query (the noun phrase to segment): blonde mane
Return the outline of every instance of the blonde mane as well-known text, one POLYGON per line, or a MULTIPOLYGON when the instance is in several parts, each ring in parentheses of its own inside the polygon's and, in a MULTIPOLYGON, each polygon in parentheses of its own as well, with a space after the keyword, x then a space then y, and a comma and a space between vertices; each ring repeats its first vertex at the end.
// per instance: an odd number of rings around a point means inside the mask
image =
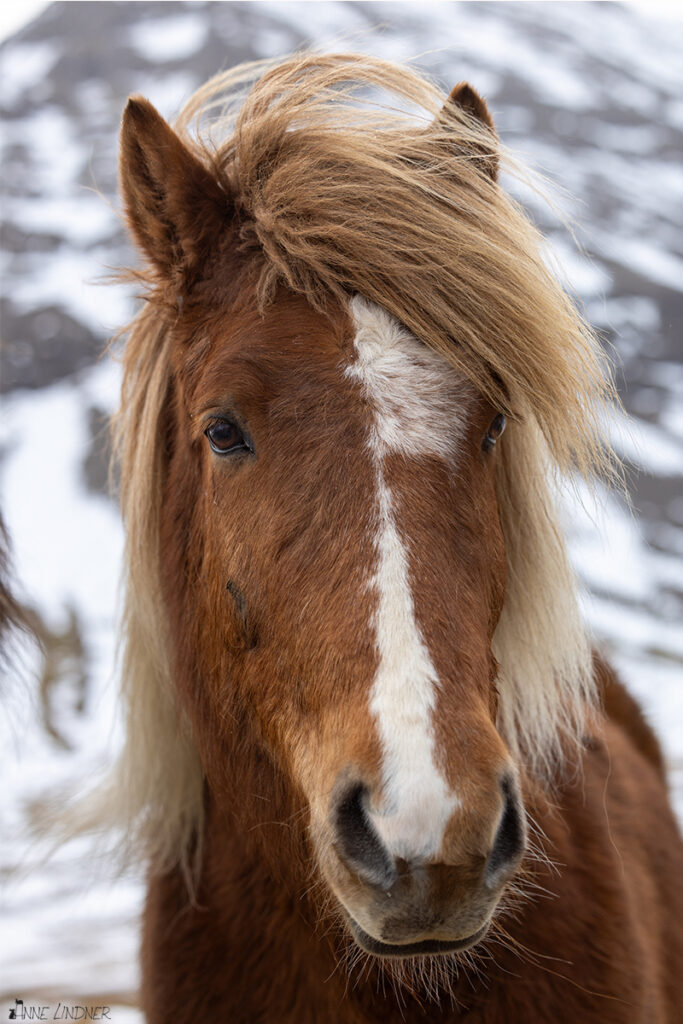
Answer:
MULTIPOLYGON (((486 128, 412 70, 367 57, 306 55, 277 64, 244 65, 213 79, 189 100, 175 128, 233 198, 242 223, 240 250, 259 269, 258 300, 265 308, 281 282, 324 310, 329 299, 359 294, 388 310, 422 342, 443 355, 511 418, 501 451, 497 487, 508 558, 507 597, 494 644, 500 668, 500 730, 526 770, 548 780, 562 764, 568 741, 578 738, 594 690, 590 649, 577 607, 576 583, 568 562, 553 496, 553 479, 573 474, 610 476, 614 466, 599 429, 614 393, 595 337, 543 263, 541 236, 487 172, 495 137, 486 128), (189 133, 196 120, 199 136, 189 133)), ((110 816, 159 868, 184 858, 202 821, 202 773, 190 732, 175 706, 159 580, 159 509, 165 463, 159 421, 168 390, 170 345, 157 292, 135 323, 126 349, 122 404, 116 426, 127 537, 127 593, 123 629, 123 686, 128 715, 126 744, 107 800, 110 816)))

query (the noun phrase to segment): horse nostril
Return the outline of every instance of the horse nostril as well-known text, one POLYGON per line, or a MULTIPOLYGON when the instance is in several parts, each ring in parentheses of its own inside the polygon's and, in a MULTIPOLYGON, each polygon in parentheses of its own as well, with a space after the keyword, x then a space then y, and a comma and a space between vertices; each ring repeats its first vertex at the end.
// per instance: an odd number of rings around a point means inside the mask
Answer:
POLYGON ((514 784, 509 776, 505 776, 501 783, 504 800, 504 808, 494 842, 493 848, 486 867, 486 879, 489 884, 494 885, 498 883, 506 870, 512 868, 522 855, 525 839, 521 805, 514 784))
POLYGON ((365 802, 367 795, 367 788, 361 783, 356 782, 344 789, 333 811, 333 820, 336 846, 343 859, 354 871, 368 882, 386 889, 390 888, 396 879, 396 869, 392 859, 375 832, 365 809, 365 802))

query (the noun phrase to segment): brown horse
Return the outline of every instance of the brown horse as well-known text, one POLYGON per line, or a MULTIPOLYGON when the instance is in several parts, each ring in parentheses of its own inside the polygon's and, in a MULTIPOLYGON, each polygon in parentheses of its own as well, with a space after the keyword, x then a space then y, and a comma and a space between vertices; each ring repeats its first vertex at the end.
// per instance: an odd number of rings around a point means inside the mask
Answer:
POLYGON ((599 431, 613 394, 594 336, 544 266, 536 232, 497 182, 502 151, 485 104, 466 83, 445 97, 413 72, 368 57, 301 56, 277 65, 241 68, 213 80, 190 101, 174 131, 142 98, 128 102, 122 128, 121 183, 130 229, 147 262, 148 301, 127 342, 119 435, 128 568, 123 667, 129 737, 107 809, 150 860, 143 946, 143 1003, 150 1022, 226 1021, 313 1024, 332 1021, 671 1022, 683 1020, 683 855, 667 795, 660 750, 640 712, 586 640, 554 504, 552 480, 561 474, 608 475, 615 469, 599 431), (203 143, 188 134, 189 121, 228 104, 203 143))

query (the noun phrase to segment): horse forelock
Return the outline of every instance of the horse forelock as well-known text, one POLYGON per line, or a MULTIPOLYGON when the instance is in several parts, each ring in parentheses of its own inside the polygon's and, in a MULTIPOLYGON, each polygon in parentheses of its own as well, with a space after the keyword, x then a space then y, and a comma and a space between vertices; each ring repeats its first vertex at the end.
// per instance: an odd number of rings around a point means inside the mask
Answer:
MULTIPOLYGON (((277 64, 244 65, 215 77, 191 98, 178 119, 178 131, 216 174, 235 204, 243 253, 252 253, 259 267, 257 292, 262 306, 272 297, 279 282, 305 295, 317 308, 325 309, 332 295, 340 302, 357 292, 389 312, 426 346, 438 352, 507 414, 535 418, 560 469, 610 473, 611 456, 604 443, 602 413, 615 396, 598 340, 546 267, 544 242, 517 205, 481 167, 481 150, 492 146, 491 129, 454 107, 443 117, 445 96, 413 70, 369 57, 308 54, 277 64), (189 134, 189 125, 204 118, 206 142, 189 134)), ((496 139, 495 149, 512 173, 526 174, 496 139)))

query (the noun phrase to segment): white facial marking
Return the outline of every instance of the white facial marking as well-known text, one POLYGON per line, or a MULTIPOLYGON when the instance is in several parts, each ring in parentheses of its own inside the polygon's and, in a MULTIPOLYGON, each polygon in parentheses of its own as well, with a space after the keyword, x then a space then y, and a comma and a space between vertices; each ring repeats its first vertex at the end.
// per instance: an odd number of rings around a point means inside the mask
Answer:
POLYGON ((377 722, 383 750, 383 806, 370 808, 373 824, 386 846, 396 856, 411 860, 429 859, 439 851, 446 825, 459 802, 436 766, 432 717, 439 680, 417 622, 410 583, 408 554, 397 528, 394 501, 385 480, 384 459, 388 452, 399 452, 409 457, 436 456, 454 461, 464 430, 471 394, 459 375, 439 356, 420 343, 383 310, 357 296, 349 303, 356 328, 356 358, 345 374, 359 381, 365 397, 375 410, 369 443, 375 465, 377 484, 377 568, 372 583, 379 597, 375 624, 379 663, 370 696, 370 709, 377 722))
POLYGON ((384 310, 356 295, 349 305, 356 329, 355 339, 356 359, 346 370, 346 375, 359 381, 365 395, 375 410, 375 420, 371 442, 373 453, 379 462, 389 450, 415 456, 431 455, 446 458, 455 456, 464 430, 471 392, 459 374, 440 356, 421 343, 384 310))

